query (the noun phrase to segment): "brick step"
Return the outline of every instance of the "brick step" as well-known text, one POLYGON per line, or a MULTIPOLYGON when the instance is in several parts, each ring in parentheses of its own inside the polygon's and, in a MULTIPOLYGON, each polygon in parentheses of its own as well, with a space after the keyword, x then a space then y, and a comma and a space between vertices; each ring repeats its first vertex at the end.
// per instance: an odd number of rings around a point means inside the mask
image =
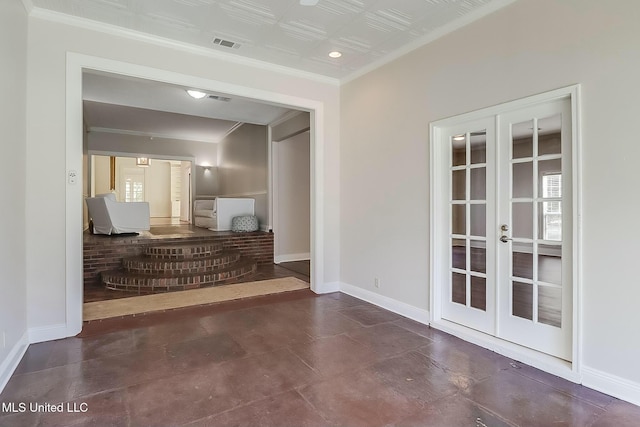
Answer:
POLYGON ((120 270, 105 271, 101 273, 102 282, 107 289, 131 292, 138 294, 148 294, 193 289, 232 283, 243 277, 255 274, 257 270, 257 264, 251 259, 241 258, 231 265, 220 267, 215 267, 204 273, 170 274, 138 274, 120 270))
POLYGON ((216 267, 223 267, 236 262, 240 259, 240 253, 236 251, 224 251, 205 257, 178 259, 170 259, 158 258, 147 256, 141 256, 122 259, 123 269, 131 273, 146 274, 177 274, 204 273, 216 267))
POLYGON ((206 258, 221 253, 223 250, 223 244, 219 242, 198 242, 198 243, 162 245, 152 245, 145 248, 144 254, 152 258, 159 259, 167 259, 171 260, 176 259, 189 259, 206 258))

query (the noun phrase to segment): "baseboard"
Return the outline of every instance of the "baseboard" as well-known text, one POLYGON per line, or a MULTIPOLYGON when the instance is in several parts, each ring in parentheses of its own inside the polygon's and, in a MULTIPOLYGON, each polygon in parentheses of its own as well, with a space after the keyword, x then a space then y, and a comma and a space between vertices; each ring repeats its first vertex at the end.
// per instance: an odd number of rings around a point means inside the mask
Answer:
POLYGON ((580 383, 580 376, 573 368, 571 363, 543 353, 527 348, 470 328, 465 327, 443 319, 429 323, 431 327, 447 333, 473 344, 487 349, 509 358, 523 363, 565 379, 575 383, 580 383))
POLYGON ((59 325, 54 325, 42 327, 30 328, 28 331, 28 335, 29 343, 33 344, 48 341, 66 338, 72 335, 68 332, 66 324, 57 324, 59 325))
POLYGON ((277 265, 278 264, 282 262, 290 262, 295 261, 310 260, 311 258, 311 254, 309 253, 299 253, 297 254, 291 254, 279 255, 274 257, 274 261, 277 265))
POLYGON ((582 366, 582 381, 583 385, 609 395, 639 406, 640 406, 640 384, 602 371, 585 366, 582 366))
POLYGON ((0 392, 1 394, 10 379, 25 353, 29 345, 28 334, 26 331, 23 335, 13 347, 5 359, 0 365, 0 392))
POLYGON ((338 282, 334 282, 324 283, 319 285, 315 285, 312 280, 311 286, 311 290, 317 294, 323 294, 336 292, 340 291, 340 283, 338 282))
POLYGON ((340 291, 347 294, 403 316, 424 324, 429 324, 429 311, 401 302, 383 295, 355 286, 342 282, 340 284, 340 291))

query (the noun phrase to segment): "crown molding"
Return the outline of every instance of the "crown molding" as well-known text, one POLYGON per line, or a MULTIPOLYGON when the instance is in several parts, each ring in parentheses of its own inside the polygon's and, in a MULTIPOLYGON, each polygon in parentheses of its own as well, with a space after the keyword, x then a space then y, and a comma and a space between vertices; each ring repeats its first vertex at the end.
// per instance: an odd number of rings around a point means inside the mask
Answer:
POLYGON ((30 0, 22 0, 26 8, 30 7, 28 11, 30 17, 43 20, 107 34, 130 39, 190 53, 201 56, 233 63, 238 65, 247 66, 330 85, 339 86, 340 80, 335 78, 251 58, 219 51, 192 44, 169 39, 154 35, 92 20, 78 17, 33 6, 30 0))
POLYGON ((268 124, 268 126, 273 127, 274 127, 291 119, 299 115, 300 114, 305 113, 305 111, 297 110, 292 110, 286 112, 272 122, 268 124))
POLYGON ((340 85, 348 83, 409 53, 413 51, 437 40, 449 34, 489 15, 519 0, 495 0, 495 1, 442 26, 420 38, 389 54, 365 66, 343 78, 340 79, 340 85))
POLYGON ((28 15, 30 15, 34 7, 32 0, 22 0, 22 3, 28 15))
POLYGON ((237 123, 219 139, 205 139, 186 137, 178 137, 160 133, 146 132, 128 130, 100 127, 89 127, 86 131, 96 133, 107 133, 142 137, 149 138, 169 139, 172 140, 187 141, 209 143, 218 143, 227 136, 238 128, 243 123, 237 123))

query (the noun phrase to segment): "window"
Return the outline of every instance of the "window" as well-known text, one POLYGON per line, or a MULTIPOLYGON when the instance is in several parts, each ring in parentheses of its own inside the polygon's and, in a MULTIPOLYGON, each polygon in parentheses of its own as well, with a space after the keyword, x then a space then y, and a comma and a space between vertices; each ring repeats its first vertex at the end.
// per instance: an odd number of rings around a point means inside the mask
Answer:
POLYGON ((138 171, 139 168, 128 168, 123 171, 121 188, 123 193, 125 202, 144 202, 144 171, 138 171))
POLYGON ((544 240, 557 241, 562 241, 562 216, 561 203, 560 199, 562 195, 562 177, 560 173, 551 173, 542 176, 543 218, 542 217, 543 237, 544 240))

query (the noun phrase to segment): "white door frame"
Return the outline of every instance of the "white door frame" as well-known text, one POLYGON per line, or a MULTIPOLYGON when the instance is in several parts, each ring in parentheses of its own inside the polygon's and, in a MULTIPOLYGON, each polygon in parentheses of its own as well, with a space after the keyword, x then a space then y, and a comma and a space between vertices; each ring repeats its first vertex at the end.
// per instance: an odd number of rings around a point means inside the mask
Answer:
POLYGON ((74 336, 82 330, 83 292, 83 239, 83 180, 81 172, 83 168, 83 121, 82 98, 82 74, 84 70, 93 70, 192 87, 254 99, 309 112, 311 127, 311 157, 312 161, 311 190, 311 291, 322 292, 324 283, 324 121, 324 103, 320 101, 263 90, 241 85, 174 72, 151 67, 70 52, 67 53, 66 72, 66 170, 68 177, 75 173, 77 180, 72 184, 68 182, 66 186, 65 219, 66 233, 65 248, 66 336, 74 336))
MULTIPOLYGON (((430 289, 430 324, 434 327, 486 348, 572 381, 577 382, 581 381, 582 315, 581 297, 582 293, 582 256, 581 219, 582 215, 581 192, 581 142, 580 121, 580 85, 574 85, 548 92, 430 123, 430 289), (545 354, 471 329, 443 319, 440 304, 442 296, 442 266, 440 250, 442 246, 442 224, 448 224, 448 196, 443 193, 439 184, 442 174, 444 151, 440 129, 462 121, 472 121, 494 115, 496 122, 500 114, 538 104, 564 98, 570 99, 571 107, 572 145, 573 211, 573 239, 571 243, 573 252, 573 298, 572 363, 545 354), (444 199, 447 203, 443 206, 444 199)), ((495 127, 499 131, 498 122, 495 127)), ((501 140, 498 133, 497 140, 501 140)))

